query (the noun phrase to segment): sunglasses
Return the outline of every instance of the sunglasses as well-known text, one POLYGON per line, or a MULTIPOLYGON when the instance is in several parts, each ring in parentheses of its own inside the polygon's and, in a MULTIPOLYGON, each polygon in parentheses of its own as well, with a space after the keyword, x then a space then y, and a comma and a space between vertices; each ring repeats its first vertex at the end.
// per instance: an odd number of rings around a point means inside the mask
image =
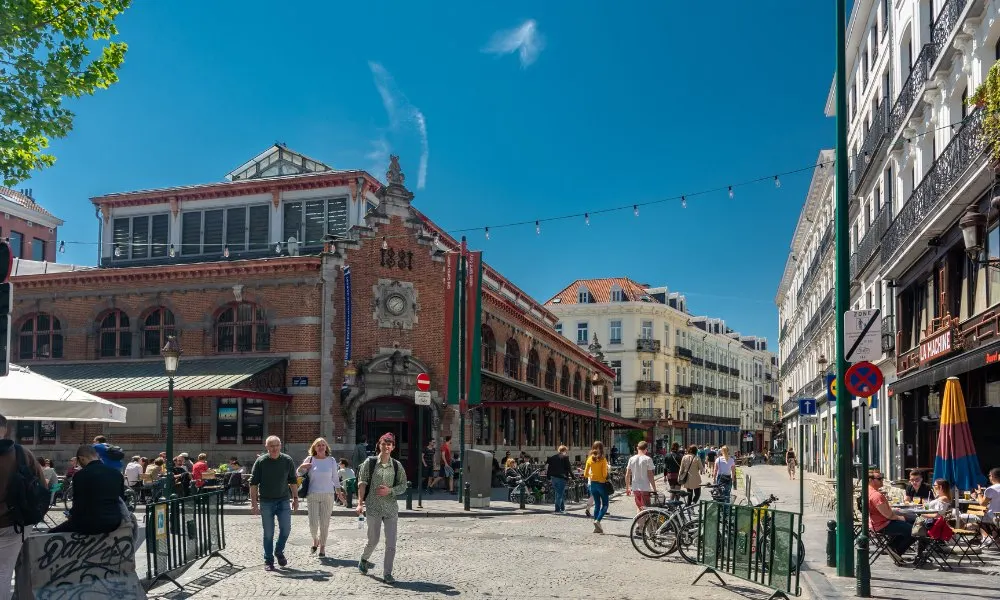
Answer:
POLYGON ((870 479, 878 481, 882 481, 885 479, 881 476, 872 476, 870 479))

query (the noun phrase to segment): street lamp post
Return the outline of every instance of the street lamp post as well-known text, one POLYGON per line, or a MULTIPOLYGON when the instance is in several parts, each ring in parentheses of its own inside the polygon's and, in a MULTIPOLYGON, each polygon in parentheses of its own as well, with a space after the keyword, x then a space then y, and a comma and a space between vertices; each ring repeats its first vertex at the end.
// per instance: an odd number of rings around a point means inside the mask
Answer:
POLYGON ((597 372, 592 374, 591 380, 595 406, 596 408, 596 427, 597 439, 603 442, 601 420, 600 414, 601 406, 601 398, 603 390, 603 386, 600 385, 600 378, 597 372))
MULTIPOLYGON (((166 374, 168 378, 168 400, 166 442, 166 449, 167 459, 172 465, 173 459, 173 427, 174 405, 174 376, 177 372, 180 355, 179 344, 174 336, 169 336, 161 352, 164 359, 166 374)), ((174 480, 172 466, 166 481, 166 491, 168 497, 172 497, 174 490, 174 480)))

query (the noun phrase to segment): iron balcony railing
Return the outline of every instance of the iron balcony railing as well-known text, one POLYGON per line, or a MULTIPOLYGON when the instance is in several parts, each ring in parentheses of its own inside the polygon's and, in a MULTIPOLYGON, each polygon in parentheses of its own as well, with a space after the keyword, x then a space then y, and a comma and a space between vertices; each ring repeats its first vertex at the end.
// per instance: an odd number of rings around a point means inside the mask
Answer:
POLYGON ((638 380, 636 383, 636 393, 660 393, 662 388, 661 383, 662 382, 649 380, 638 380))
POLYGON ((704 391, 704 386, 700 384, 691 384, 690 389, 694 392, 703 393, 704 391))
POLYGON ((639 420, 655 421, 662 419, 663 411, 661 408, 652 408, 644 407, 635 409, 635 418, 639 420))
POLYGON ((680 358, 691 360, 693 355, 691 350, 688 348, 679 345, 675 347, 675 355, 680 358))
POLYGON ((739 400, 740 398, 740 393, 738 392, 730 392, 730 398, 732 399, 739 400))
POLYGON ((704 364, 704 359, 700 357, 695 356, 691 356, 691 363, 696 366, 703 366, 704 364))
POLYGON ((767 403, 768 402, 774 402, 775 400, 774 396, 766 394, 764 394, 763 397, 763 402, 767 403))
POLYGON ((852 260, 850 276, 852 280, 857 278, 871 262, 876 255, 882 240, 891 223, 892 217, 890 208, 883 206, 859 244, 856 252, 852 259, 857 255, 856 261, 852 260))
POLYGON ((714 370, 718 370, 718 364, 712 361, 706 360, 705 363, 705 368, 708 369, 714 370))
POLYGON ((705 389, 705 393, 708 395, 716 395, 719 393, 718 392, 717 388, 706 386, 705 389))
POLYGON ((730 367, 723 365, 719 365, 718 369, 720 373, 726 374, 730 374, 731 370, 730 367))
POLYGON ((958 133, 954 136, 908 199, 889 227, 882 243, 881 258, 883 264, 888 264, 896 252, 901 250, 911 238, 917 234, 924 220, 935 211, 936 206, 952 189, 976 158, 982 154, 986 146, 986 137, 983 133, 983 109, 977 109, 967 117, 958 133))
POLYGON ((889 118, 891 106, 888 97, 883 97, 878 108, 874 113, 873 122, 865 135, 865 139, 859 152, 855 157, 855 171, 857 175, 852 181, 851 189, 856 195, 862 186, 871 167, 874 163, 883 143, 887 139, 889 118))
POLYGON ((724 425, 738 426, 742 423, 739 417, 722 417, 713 415, 694 413, 690 413, 689 422, 724 425))
POLYGON ((718 389, 718 395, 723 398, 728 398, 730 397, 730 393, 728 390, 724 390, 720 389, 719 391, 718 389))
POLYGON ((655 353, 659 353, 661 349, 661 344, 660 340, 644 338, 637 338, 636 345, 637 352, 655 353))
POLYGON ((740 375, 740 370, 736 368, 731 368, 730 370, 730 374, 735 377, 739 377, 740 375))
POLYGON ((677 396, 688 397, 692 396, 692 388, 687 386, 681 386, 679 385, 675 387, 677 396))

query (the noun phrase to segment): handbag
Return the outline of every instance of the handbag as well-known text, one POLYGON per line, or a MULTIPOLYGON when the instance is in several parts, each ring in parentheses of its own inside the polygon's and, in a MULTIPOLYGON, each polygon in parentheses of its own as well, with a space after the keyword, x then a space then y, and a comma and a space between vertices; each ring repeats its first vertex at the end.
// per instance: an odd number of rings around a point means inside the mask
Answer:
POLYGON ((613 485, 610 480, 607 481, 603 483, 606 492, 609 496, 612 495, 615 491, 615 489, 613 485))
MULTIPOLYGON (((310 478, 311 470, 302 477, 301 483, 298 488, 298 497, 301 499, 305 499, 308 494, 310 483, 310 478)), ((312 459, 310 456, 310 464, 312 463, 312 459)))
POLYGON ((678 485, 684 485, 688 479, 691 466, 693 462, 693 458, 687 465, 687 469, 678 475, 677 480, 678 485))

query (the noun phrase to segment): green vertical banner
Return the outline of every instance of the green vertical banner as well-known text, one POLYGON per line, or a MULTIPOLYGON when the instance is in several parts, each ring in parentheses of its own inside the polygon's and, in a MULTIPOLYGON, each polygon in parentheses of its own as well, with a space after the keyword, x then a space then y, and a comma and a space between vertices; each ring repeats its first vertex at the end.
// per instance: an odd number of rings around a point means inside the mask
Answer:
POLYGON ((460 286, 458 279, 460 252, 451 252, 445 255, 445 288, 444 292, 445 314, 444 330, 448 339, 447 356, 448 371, 447 376, 447 404, 454 405, 459 405, 459 360, 461 344, 459 338, 460 333, 459 320, 459 300, 460 286))
POLYGON ((482 250, 468 253, 466 272, 467 271, 466 301, 468 307, 466 312, 467 324, 468 361, 467 366, 467 397, 469 406, 479 405, 481 401, 481 390, 482 342, 481 337, 482 315, 482 277, 483 271, 482 250))

